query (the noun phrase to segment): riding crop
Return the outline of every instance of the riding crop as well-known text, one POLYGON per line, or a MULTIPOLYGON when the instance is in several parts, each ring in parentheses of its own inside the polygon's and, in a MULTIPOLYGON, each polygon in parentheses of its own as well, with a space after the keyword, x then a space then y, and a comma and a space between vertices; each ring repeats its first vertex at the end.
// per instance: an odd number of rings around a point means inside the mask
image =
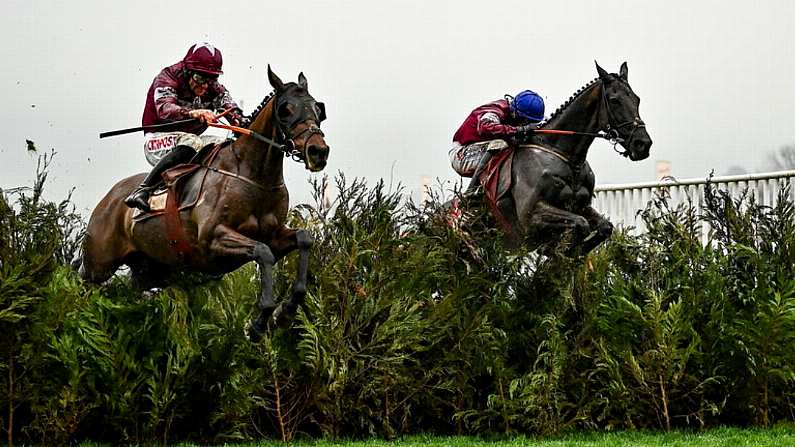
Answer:
MULTIPOLYGON (((102 138, 120 135, 130 133, 141 131, 149 131, 166 130, 172 127, 198 121, 194 118, 181 120, 160 124, 142 126, 117 130, 100 133, 99 137, 102 138)), ((231 112, 235 108, 230 108, 215 116, 216 120, 231 112)))

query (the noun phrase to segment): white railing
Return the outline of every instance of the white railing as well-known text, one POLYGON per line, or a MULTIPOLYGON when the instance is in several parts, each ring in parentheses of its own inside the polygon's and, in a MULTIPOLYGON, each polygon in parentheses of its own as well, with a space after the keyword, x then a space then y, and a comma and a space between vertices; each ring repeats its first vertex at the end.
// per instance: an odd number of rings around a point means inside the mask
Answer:
MULTIPOLYGON (((594 208, 609 219, 615 225, 631 226, 643 232, 643 223, 636 213, 646 207, 649 201, 664 190, 669 197, 669 202, 673 207, 690 199, 695 207, 700 211, 704 204, 704 190, 707 179, 689 179, 681 180, 672 179, 655 182, 646 182, 642 183, 602 185, 595 188, 594 208)), ((727 190, 734 197, 739 196, 745 190, 754 195, 758 203, 764 205, 775 205, 781 187, 788 184, 790 188, 789 199, 795 201, 795 170, 757 174, 713 177, 710 182, 721 190, 727 190)))

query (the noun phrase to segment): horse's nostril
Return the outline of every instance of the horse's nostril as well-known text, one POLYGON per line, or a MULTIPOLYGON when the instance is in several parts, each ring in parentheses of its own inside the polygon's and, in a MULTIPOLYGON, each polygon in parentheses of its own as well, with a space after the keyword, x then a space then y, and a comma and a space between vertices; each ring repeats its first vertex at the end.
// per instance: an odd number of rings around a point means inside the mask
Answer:
POLYGON ((328 155, 328 150, 322 147, 314 145, 310 145, 307 149, 307 155, 312 158, 317 159, 321 159, 325 160, 328 155))

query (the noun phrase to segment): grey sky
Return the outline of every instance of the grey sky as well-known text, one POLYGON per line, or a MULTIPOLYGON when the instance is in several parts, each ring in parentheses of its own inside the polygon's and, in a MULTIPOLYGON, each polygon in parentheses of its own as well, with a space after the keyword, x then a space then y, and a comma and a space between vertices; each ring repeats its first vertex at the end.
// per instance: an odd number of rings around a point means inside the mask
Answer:
MULTIPOLYGON (((85 215, 118 179, 149 168, 142 155, 142 133, 100 140, 98 132, 139 125, 147 88, 158 70, 179 60, 192 42, 208 39, 224 52, 224 83, 249 113, 270 90, 264 71, 268 62, 284 80, 295 80, 299 71, 306 73, 313 96, 327 103, 329 119, 323 126, 332 149, 326 173, 389 180, 417 189, 420 175, 456 181, 446 156, 453 132, 474 106, 526 88, 543 93, 549 114, 576 90, 595 77, 594 58, 611 73, 627 60, 631 85, 641 99, 641 115, 654 142, 649 160, 633 163, 616 155, 605 142, 594 142, 589 158, 600 183, 652 180, 655 159, 671 160, 677 177, 701 177, 714 167, 719 174, 736 164, 751 170, 763 168, 767 152, 795 142, 795 25, 795 1, 665 1, 574 1, 558 2, 504 1, 309 1, 291 2, 139 1, 135 2, 6 0, 0 26, 2 35, 0 81, 0 187, 20 186, 32 180, 36 159, 25 151, 25 139, 34 140, 40 151, 54 147, 58 153, 52 170, 49 197, 62 198, 70 186, 76 186, 75 201, 85 215)), ((286 176, 294 204, 308 199, 307 171, 289 161, 286 176)))

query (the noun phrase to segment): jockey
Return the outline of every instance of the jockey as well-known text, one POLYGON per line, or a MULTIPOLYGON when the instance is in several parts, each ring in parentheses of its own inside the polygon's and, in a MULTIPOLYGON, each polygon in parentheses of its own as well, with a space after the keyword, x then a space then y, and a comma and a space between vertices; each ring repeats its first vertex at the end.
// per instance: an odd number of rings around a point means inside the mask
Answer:
POLYGON ((493 154, 508 147, 507 138, 531 133, 544 118, 544 102, 540 95, 530 90, 525 90, 513 97, 506 95, 505 99, 495 101, 474 109, 457 131, 453 138, 454 146, 449 152, 453 169, 462 177, 473 177, 464 195, 472 195, 477 191, 480 185, 478 178, 493 154))
POLYGON ((144 151, 147 161, 154 167, 138 188, 124 200, 126 205, 149 211, 148 199, 150 194, 160 182, 162 173, 175 165, 188 162, 203 146, 223 142, 222 136, 201 135, 208 127, 207 123, 216 122, 215 111, 233 109, 225 117, 232 125, 245 125, 241 110, 224 87, 217 80, 222 71, 222 53, 209 43, 201 42, 191 46, 181 61, 162 70, 153 81, 148 91, 142 121, 143 126, 162 124, 191 118, 196 121, 177 125, 166 132, 146 132, 144 139, 144 151))

